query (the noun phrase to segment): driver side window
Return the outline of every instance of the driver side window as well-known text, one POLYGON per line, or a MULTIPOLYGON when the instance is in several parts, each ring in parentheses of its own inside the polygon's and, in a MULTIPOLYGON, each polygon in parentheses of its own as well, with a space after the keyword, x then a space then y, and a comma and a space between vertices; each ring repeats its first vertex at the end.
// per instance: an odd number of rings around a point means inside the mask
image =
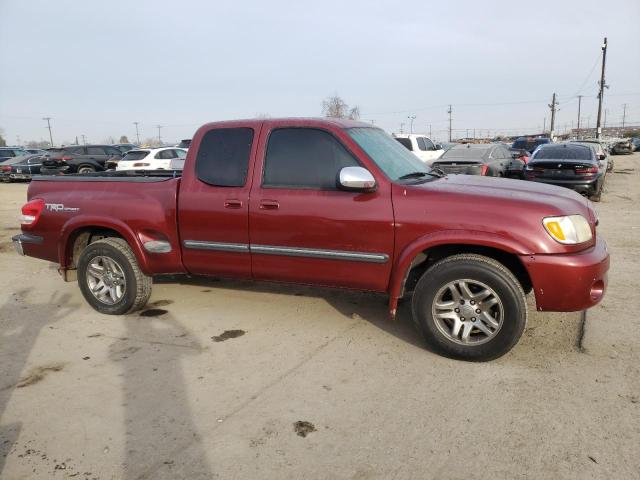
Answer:
POLYGON ((358 162, 346 148, 331 134, 323 130, 310 128, 280 128, 271 132, 266 152, 263 180, 263 187, 270 187, 279 188, 283 187, 331 190, 337 189, 337 180, 340 170, 345 167, 354 166, 359 166, 358 162))

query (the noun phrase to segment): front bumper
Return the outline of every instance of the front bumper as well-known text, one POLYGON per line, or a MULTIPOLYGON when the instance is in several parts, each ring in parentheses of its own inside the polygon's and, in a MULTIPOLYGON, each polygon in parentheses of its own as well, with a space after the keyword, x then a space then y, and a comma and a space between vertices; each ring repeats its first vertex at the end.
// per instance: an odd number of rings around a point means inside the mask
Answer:
POLYGON ((607 276, 610 260, 605 240, 597 236, 596 245, 584 251, 572 254, 524 255, 520 257, 531 279, 536 299, 537 309, 541 311, 580 311, 591 307, 600 302, 605 293, 607 285, 607 276))
POLYGON ((23 233, 12 237, 13 245, 17 253, 23 256, 25 255, 24 251, 23 244, 27 243, 28 244, 42 244, 44 238, 39 236, 28 234, 23 233))

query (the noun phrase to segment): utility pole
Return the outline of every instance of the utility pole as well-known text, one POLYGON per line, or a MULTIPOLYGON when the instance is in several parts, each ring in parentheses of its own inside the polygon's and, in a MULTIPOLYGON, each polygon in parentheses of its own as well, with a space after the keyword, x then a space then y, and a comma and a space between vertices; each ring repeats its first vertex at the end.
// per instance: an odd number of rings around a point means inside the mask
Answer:
POLYGON ((556 100, 556 93, 553 93, 552 99, 552 103, 548 105, 550 107, 551 111, 551 115, 550 134, 550 138, 553 139, 554 137, 555 116, 556 112, 556 105, 557 107, 558 103, 556 100))
POLYGON ((140 145, 140 141, 139 132, 138 128, 139 122, 135 121, 137 122, 133 122, 136 128, 136 132, 137 144, 140 145))
POLYGON ((51 147, 53 147, 53 143, 51 126, 50 123, 51 117, 44 117, 43 120, 47 121, 50 138, 50 143, 51 147))
POLYGON ((600 139, 601 135, 601 117, 603 101, 604 88, 608 88, 605 82, 605 69, 607 46, 607 39, 605 36, 602 48, 602 57, 601 78, 599 83, 598 104, 598 109, 596 131, 596 139, 600 139))
POLYGON ((413 123, 416 118, 416 115, 411 115, 407 117, 410 121, 410 133, 413 134, 413 123))
POLYGON ((476 136, 476 130, 474 127, 473 132, 473 137, 475 140, 476 136))
POLYGON ((625 127, 626 117, 626 113, 627 103, 623 104, 623 110, 622 125, 622 129, 626 128, 625 127))
POLYGON ((606 129, 607 117, 608 109, 605 108, 604 111, 604 117, 603 126, 603 130, 606 129))
POLYGON ((577 121, 576 138, 578 141, 580 138, 580 125, 581 105, 581 100, 583 96, 582 95, 578 95, 578 117, 577 121))
POLYGON ((543 120, 543 133, 542 131, 543 135, 546 131, 546 117, 544 117, 543 120))
POLYGON ((450 103, 447 113, 449 114, 449 142, 453 141, 452 140, 452 115, 451 117, 452 111, 452 107, 450 103))
POLYGON ((161 129, 164 126, 158 125, 156 127, 158 130, 158 140, 160 145, 162 145, 161 134, 161 129))
POLYGON ((400 132, 398 133, 402 134, 403 132, 403 128, 405 124, 406 123, 401 122, 400 125, 400 132))
POLYGON ((86 145, 86 136, 87 135, 83 134, 80 136, 82 137, 83 145, 86 145))
POLYGON ((466 129, 466 134, 465 138, 469 138, 469 129, 466 129))
POLYGON ((431 140, 432 136, 432 126, 433 125, 429 124, 429 137, 431 140))

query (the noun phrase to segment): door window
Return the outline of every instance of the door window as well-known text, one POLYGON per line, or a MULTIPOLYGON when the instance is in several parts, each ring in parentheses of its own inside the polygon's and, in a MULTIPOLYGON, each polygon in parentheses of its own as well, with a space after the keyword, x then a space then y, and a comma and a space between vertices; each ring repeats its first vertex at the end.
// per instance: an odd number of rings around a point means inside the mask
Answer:
POLYGON ((417 141, 418 146, 421 151, 427 151, 428 149, 425 141, 424 138, 421 137, 417 137, 416 141, 417 141))
POLYGON ((196 174, 198 179, 205 183, 216 186, 239 187, 245 184, 247 176, 249 160, 254 135, 253 128, 222 128, 208 131, 203 137, 198 149, 196 160, 196 174))
POLYGON ((90 155, 105 155, 105 153, 103 147, 87 147, 87 154, 90 155))
POLYGON ((352 166, 360 166, 357 161, 335 137, 323 130, 307 128, 281 128, 273 131, 270 135, 265 158, 263 186, 268 187, 280 187, 326 189, 337 189, 338 174, 342 168, 352 166))

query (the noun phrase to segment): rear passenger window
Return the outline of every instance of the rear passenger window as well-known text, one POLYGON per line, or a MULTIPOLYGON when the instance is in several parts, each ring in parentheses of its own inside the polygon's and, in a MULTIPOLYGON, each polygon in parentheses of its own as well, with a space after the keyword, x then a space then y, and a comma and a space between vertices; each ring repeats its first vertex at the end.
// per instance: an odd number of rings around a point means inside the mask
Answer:
POLYGON ((104 149, 101 147, 87 147, 87 154, 90 155, 105 155, 104 149))
POLYGON ((423 138, 421 137, 416 138, 419 149, 422 151, 426 151, 427 150, 427 146, 423 138))
POLYGON ((210 130, 204 136, 199 146, 196 161, 196 174, 198 179, 205 183, 216 186, 238 187, 245 185, 254 131, 249 128, 228 128, 210 130))
POLYGON ((69 148, 68 151, 71 154, 79 155, 83 155, 84 153, 84 148, 82 147, 76 147, 74 148, 69 148))
POLYGON ((358 162, 345 148, 341 143, 330 134, 322 130, 306 128, 284 128, 274 130, 270 135, 266 153, 264 170, 263 187, 282 187, 328 189, 337 189, 337 180, 339 172, 343 167, 358 166, 358 162))

